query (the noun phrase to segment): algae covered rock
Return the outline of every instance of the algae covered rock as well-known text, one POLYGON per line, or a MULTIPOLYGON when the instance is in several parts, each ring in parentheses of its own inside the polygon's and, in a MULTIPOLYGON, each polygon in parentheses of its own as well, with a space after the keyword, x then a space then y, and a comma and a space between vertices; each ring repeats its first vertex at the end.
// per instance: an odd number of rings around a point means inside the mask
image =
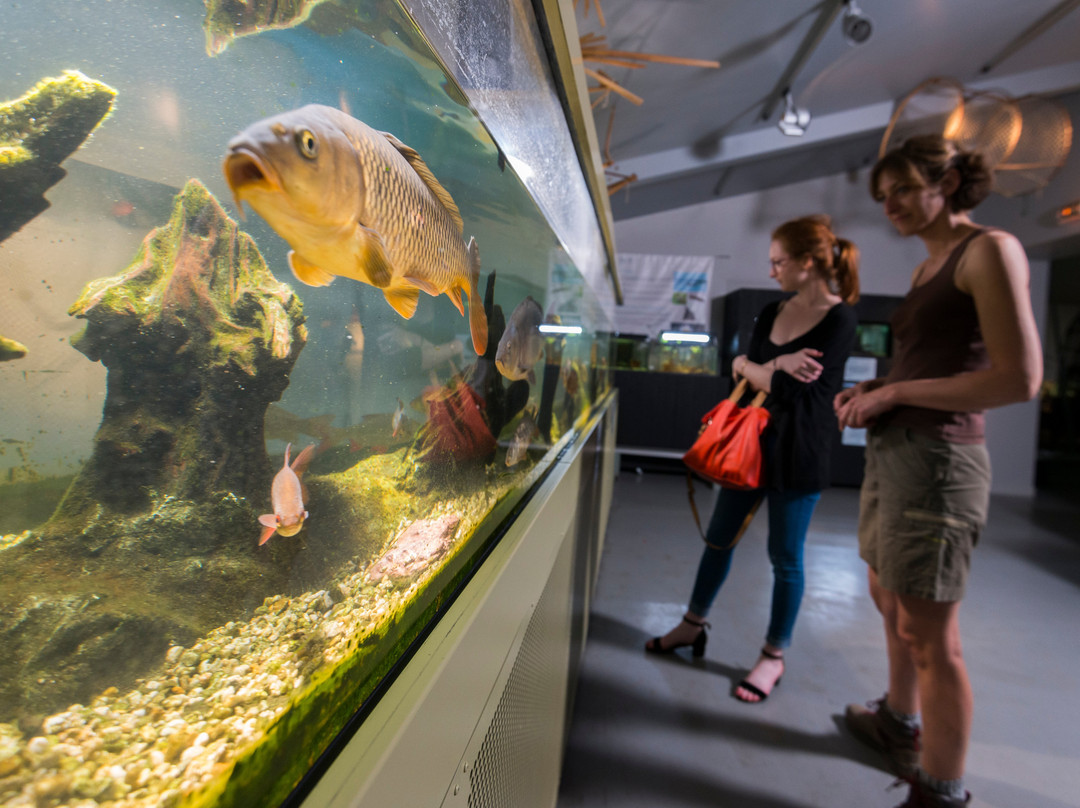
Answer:
POLYGON ((326 0, 205 0, 207 12, 204 23, 207 53, 212 56, 223 52, 234 38, 254 34, 264 30, 291 28, 304 23, 315 8, 326 0))
POLYGON ((0 361, 8 361, 21 358, 26 356, 28 352, 26 346, 20 343, 15 340, 0 336, 0 361))
POLYGON ((4 240, 50 206, 43 194, 67 174, 59 164, 76 151, 111 111, 117 90, 71 69, 59 77, 43 79, 21 98, 0 104, 0 241, 4 240))
POLYGON ((187 502, 215 501, 225 494, 241 497, 261 497, 269 488, 270 467, 264 446, 263 423, 268 405, 284 393, 292 367, 307 339, 300 302, 290 288, 274 279, 251 237, 241 231, 201 183, 192 179, 178 196, 169 223, 148 234, 132 264, 119 275, 91 282, 68 312, 88 323, 71 343, 91 360, 102 362, 109 370, 103 415, 91 457, 60 506, 56 518, 64 518, 92 506, 123 512, 139 511, 169 495, 187 502))
POLYGON ((281 396, 306 337, 301 304, 290 288, 274 279, 251 238, 241 232, 203 185, 192 179, 177 197, 170 222, 148 234, 131 265, 118 275, 91 282, 69 311, 87 325, 72 341, 81 352, 108 368, 106 400, 90 459, 77 474, 49 522, 0 550, 0 673, 0 717, 31 716, 86 699, 104 687, 128 683, 158 662, 168 646, 198 638, 222 620, 245 614, 269 594, 289 587, 289 556, 299 545, 259 549, 257 514, 268 494, 273 470, 264 446, 263 423, 268 404, 281 396))

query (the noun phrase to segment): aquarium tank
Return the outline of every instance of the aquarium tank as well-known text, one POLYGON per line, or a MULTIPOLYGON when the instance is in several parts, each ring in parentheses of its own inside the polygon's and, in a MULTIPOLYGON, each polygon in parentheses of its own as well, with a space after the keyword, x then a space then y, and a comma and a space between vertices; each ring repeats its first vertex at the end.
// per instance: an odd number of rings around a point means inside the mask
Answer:
POLYGON ((597 414, 610 394, 611 270, 575 150, 543 127, 564 121, 530 4, 375 0, 44 1, 4 4, 0 79, 0 407, 0 806, 268 806, 282 803, 320 755, 363 711, 441 613, 563 450, 597 414))
POLYGON ((717 371, 717 348, 715 344, 700 345, 671 344, 658 341, 650 344, 648 363, 648 369, 654 372, 688 374, 715 375, 717 371))

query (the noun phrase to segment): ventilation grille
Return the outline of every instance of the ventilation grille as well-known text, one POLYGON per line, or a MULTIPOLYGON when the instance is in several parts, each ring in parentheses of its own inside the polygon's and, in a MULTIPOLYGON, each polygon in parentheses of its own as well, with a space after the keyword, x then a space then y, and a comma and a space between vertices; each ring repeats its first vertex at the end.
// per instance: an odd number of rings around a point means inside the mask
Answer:
POLYGON ((564 709, 565 685, 565 656, 553 649, 563 628, 558 623, 559 610, 550 593, 558 598, 560 588, 548 585, 531 618, 499 702, 470 772, 469 808, 549 808, 553 796, 548 793, 554 780, 550 769, 558 764, 553 751, 558 749, 562 723, 559 719, 564 709))

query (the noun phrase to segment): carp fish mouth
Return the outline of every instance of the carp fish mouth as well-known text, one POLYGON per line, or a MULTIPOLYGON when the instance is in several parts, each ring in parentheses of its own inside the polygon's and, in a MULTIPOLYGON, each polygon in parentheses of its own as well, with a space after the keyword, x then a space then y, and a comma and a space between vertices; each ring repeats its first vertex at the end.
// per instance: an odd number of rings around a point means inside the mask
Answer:
POLYGON ((243 147, 234 147, 226 157, 223 166, 224 174, 238 209, 243 217, 242 194, 248 190, 261 190, 266 192, 283 191, 282 187, 275 171, 255 153, 243 147))

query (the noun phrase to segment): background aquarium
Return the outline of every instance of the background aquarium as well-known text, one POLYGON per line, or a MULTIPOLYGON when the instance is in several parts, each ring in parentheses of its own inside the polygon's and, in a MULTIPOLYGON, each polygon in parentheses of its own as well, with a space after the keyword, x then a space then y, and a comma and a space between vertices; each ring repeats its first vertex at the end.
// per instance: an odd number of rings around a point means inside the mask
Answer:
MULTIPOLYGON (((510 140, 531 141, 527 124, 486 119, 513 87, 484 87, 483 103, 471 103, 405 9, 390 0, 163 0, 136 2, 85 1, 4 3, 0 79, 0 635, 0 806, 274 805, 282 801, 446 605, 560 451, 591 419, 609 391, 609 317, 595 270, 578 266, 580 234, 566 235, 537 181, 566 185, 510 140), (309 111, 259 130, 296 151, 274 156, 251 134, 227 177, 223 167, 230 141, 257 122, 313 103, 367 124, 350 138, 327 138, 324 117, 309 111), (423 289, 409 319, 387 299, 409 287, 423 289), (287 203, 320 221, 296 226, 270 209, 287 203), (363 140, 394 135, 393 162, 363 140), (355 209, 361 187, 385 190, 355 209), (541 324, 565 326, 570 333, 540 333, 541 324), (329 222, 344 233, 329 249, 329 222)), ((528 71, 536 36, 519 5, 507 4, 500 20, 497 75, 528 71)))
POLYGON ((659 339, 649 343, 648 368, 652 372, 716 375, 717 370, 717 345, 714 339, 705 344, 670 342, 659 339))

